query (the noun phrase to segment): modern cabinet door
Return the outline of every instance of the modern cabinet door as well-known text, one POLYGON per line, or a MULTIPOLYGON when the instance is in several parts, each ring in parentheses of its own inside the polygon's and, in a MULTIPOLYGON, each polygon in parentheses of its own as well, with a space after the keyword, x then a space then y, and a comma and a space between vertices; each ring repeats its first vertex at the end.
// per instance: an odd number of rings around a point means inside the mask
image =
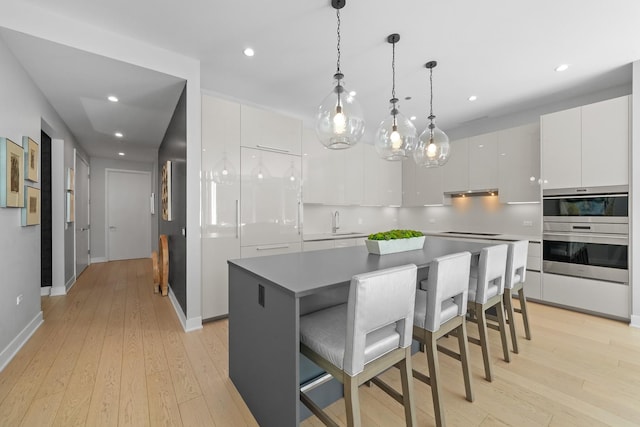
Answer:
POLYGON ((541 147, 543 188, 548 189, 573 188, 581 187, 582 162, 581 107, 566 110, 541 116, 541 147))
POLYGON ((414 159, 408 159, 402 162, 402 206, 407 207, 420 206, 417 195, 418 182, 417 181, 417 166, 413 160, 414 159))
POLYGON ((241 258, 261 257, 262 256, 278 255, 290 253, 301 252, 302 250, 302 242, 290 242, 286 243, 251 246, 243 246, 241 249, 241 258))
POLYGON ((468 190, 469 180, 469 162, 468 147, 469 139, 466 138, 450 142, 451 148, 450 156, 446 164, 442 166, 443 172, 443 192, 462 192, 468 190))
POLYGON ((304 128, 302 132, 302 168, 303 176, 302 191, 304 203, 318 203, 316 204, 328 203, 334 184, 335 177, 330 168, 330 150, 326 149, 318 140, 313 129, 304 128))
POLYGON ((629 163, 629 108, 630 96, 625 96, 588 105, 582 106, 582 187, 602 186, 629 185, 628 167, 629 163))
POLYGON ((207 319, 228 314, 228 271, 227 260, 240 257, 239 215, 240 189, 240 104, 202 95, 202 123, 201 192, 202 208, 201 212, 202 258, 207 261, 202 263, 202 318, 207 319))
POLYGON ((270 111, 244 105, 241 105, 241 145, 245 147, 276 151, 277 152, 300 155, 301 145, 301 136, 302 128, 301 121, 270 111))
POLYGON ((498 140, 498 136, 497 131, 468 138, 469 172, 468 181, 469 185, 468 190, 483 190, 496 189, 498 185, 497 150, 498 140))
POLYGON ((498 168, 499 180, 498 185, 500 201, 504 203, 521 202, 540 202, 540 186, 539 182, 540 168, 540 139, 539 124, 535 123, 504 130, 498 131, 498 168))
MULTIPOLYGON (((443 167, 428 168, 419 166, 416 166, 415 181, 416 195, 416 199, 418 206, 438 205, 442 205, 444 201, 443 186, 443 167)), ((404 161, 406 163, 414 163, 412 159, 404 161)))
POLYGON ((300 174, 301 162, 299 156, 290 155, 242 147, 241 152, 241 246, 248 246, 300 242, 301 238, 301 227, 300 174))
POLYGON ((388 161, 380 158, 374 146, 367 144, 362 144, 364 152, 364 181, 363 204, 371 206, 400 206, 402 203, 402 163, 398 161, 388 161))

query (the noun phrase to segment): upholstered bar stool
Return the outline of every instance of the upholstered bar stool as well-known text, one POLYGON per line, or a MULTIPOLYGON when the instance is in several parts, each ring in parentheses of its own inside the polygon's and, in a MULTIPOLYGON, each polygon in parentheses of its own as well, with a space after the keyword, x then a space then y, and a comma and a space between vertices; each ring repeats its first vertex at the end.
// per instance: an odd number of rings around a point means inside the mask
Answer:
MULTIPOLYGON (((407 427, 416 425, 412 384, 411 350, 417 270, 416 266, 412 264, 354 276, 350 282, 348 303, 317 311, 300 318, 300 341, 301 352, 343 384, 348 426, 361 426, 358 387, 396 364, 401 371, 402 395, 396 392, 391 396, 403 402, 407 427)), ((325 424, 331 426, 338 425, 305 394, 300 392, 300 400, 325 424)))
POLYGON ((519 353, 515 325, 514 312, 520 313, 523 318, 526 339, 531 341, 531 335, 525 297, 523 288, 526 274, 526 267, 528 252, 528 240, 513 242, 508 244, 507 267, 505 281, 505 285, 504 302, 507 315, 507 321, 509 325, 511 334, 511 339, 514 353, 519 353), (513 307, 513 297, 517 291, 520 304, 520 309, 513 307))
POLYGON ((437 426, 445 426, 444 410, 441 398, 439 365, 437 350, 462 362, 466 399, 471 402, 473 398, 467 342, 467 335, 465 319, 467 311, 467 302, 471 254, 466 252, 435 258, 429 266, 428 279, 421 282, 421 289, 416 290, 416 299, 414 317, 413 338, 424 344, 429 368, 429 377, 415 370, 413 376, 431 386, 435 417, 437 426), (437 341, 441 336, 454 332, 458 339, 460 354, 446 348, 437 346, 437 341))
POLYGON ((492 381, 492 375, 487 328, 496 325, 488 325, 486 311, 492 307, 496 307, 498 324, 496 328, 500 333, 505 361, 510 362, 510 357, 507 339, 503 298, 507 256, 508 249, 506 244, 502 244, 483 248, 480 254, 477 270, 473 269, 469 280, 468 301, 468 310, 471 314, 471 318, 477 322, 479 333, 479 340, 472 337, 468 338, 470 342, 480 345, 482 349, 485 373, 485 377, 488 381, 492 381))

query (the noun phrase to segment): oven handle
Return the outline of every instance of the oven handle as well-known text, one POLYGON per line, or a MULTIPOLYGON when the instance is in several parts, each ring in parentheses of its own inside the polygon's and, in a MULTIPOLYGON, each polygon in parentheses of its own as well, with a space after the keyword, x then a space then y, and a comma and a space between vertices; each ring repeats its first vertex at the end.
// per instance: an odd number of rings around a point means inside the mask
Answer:
POLYGON ((570 233, 548 232, 543 233, 543 240, 556 241, 575 242, 592 243, 599 244, 628 245, 628 236, 622 235, 606 234, 608 235, 598 234, 570 233))
POLYGON ((614 197, 628 197, 628 193, 621 193, 615 194, 570 194, 554 196, 543 196, 543 200, 560 199, 583 199, 594 198, 607 197, 605 198, 614 197))

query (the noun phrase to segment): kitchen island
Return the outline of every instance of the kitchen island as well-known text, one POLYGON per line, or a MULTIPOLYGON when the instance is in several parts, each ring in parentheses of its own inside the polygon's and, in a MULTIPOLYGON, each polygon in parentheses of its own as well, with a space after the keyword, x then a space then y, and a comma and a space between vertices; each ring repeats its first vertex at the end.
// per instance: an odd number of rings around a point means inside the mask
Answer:
POLYGON ((261 426, 297 426, 300 420, 299 389, 301 383, 299 347, 299 319, 302 315, 347 301, 350 278, 357 274, 413 263, 418 266, 417 283, 427 277, 429 263, 436 257, 463 251, 478 253, 487 243, 427 238, 423 249, 381 256, 369 254, 365 247, 352 247, 233 260, 228 261, 229 269, 229 376, 261 426))

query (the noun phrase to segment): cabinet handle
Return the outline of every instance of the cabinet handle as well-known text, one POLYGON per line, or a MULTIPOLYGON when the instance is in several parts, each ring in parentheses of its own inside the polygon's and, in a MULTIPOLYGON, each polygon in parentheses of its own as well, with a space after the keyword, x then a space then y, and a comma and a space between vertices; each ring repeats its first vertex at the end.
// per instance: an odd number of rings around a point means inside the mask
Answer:
POLYGON ((240 219, 239 200, 237 199, 235 200, 236 216, 236 239, 240 238, 239 237, 240 229, 240 219))
POLYGON ((284 249, 289 248, 289 245, 282 245, 278 246, 262 247, 256 247, 256 250, 260 251, 263 250, 267 250, 284 249))
POLYGON ((298 200, 297 219, 297 224, 298 234, 301 235, 301 202, 302 201, 298 200))
POLYGON ((256 147, 267 150, 285 153, 289 153, 290 151, 291 150, 274 147, 258 144, 257 143, 256 147))

